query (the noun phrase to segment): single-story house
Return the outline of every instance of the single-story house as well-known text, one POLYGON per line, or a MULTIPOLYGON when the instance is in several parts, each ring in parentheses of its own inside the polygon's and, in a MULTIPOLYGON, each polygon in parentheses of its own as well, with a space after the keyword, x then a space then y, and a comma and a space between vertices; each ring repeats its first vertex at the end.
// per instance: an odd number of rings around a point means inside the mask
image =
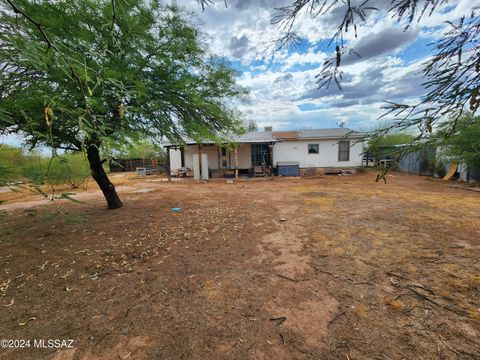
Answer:
POLYGON ((171 144, 166 145, 170 173, 184 169, 192 169, 194 174, 198 172, 197 179, 201 174, 201 178, 233 176, 237 177, 243 174, 251 176, 260 171, 266 174, 291 175, 298 175, 299 169, 314 168, 350 168, 362 166, 365 134, 345 128, 335 128, 331 129, 302 130, 294 131, 268 131, 250 132, 232 138, 234 146, 223 146, 212 143, 199 143, 186 138, 183 145, 171 144), (294 169, 298 169, 296 174, 294 169))

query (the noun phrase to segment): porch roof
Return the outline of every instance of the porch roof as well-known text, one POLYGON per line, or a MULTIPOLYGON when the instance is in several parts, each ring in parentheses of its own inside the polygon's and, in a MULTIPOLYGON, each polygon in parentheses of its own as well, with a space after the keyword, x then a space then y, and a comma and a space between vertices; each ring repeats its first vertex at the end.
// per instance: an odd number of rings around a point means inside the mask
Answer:
MULTIPOLYGON (((249 132, 242 135, 234 135, 228 138, 225 138, 225 142, 244 143, 268 143, 272 144, 277 142, 279 140, 273 136, 272 133, 262 132, 249 132)), ((192 139, 188 138, 184 138, 184 144, 187 145, 197 145, 195 144, 211 145, 216 143, 213 141, 203 141, 200 143, 192 139)), ((178 146, 179 144, 168 143, 164 145, 167 147, 174 146, 178 146)))

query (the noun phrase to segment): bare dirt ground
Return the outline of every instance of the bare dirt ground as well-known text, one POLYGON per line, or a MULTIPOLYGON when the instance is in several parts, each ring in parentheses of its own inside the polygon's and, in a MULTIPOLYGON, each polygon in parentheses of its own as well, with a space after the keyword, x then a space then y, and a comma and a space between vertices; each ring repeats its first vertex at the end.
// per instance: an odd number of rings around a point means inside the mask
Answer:
POLYGON ((374 182, 375 173, 354 176, 238 182, 233 184, 181 182, 173 183, 136 181, 129 184, 122 196, 125 207, 110 212, 97 192, 83 198, 87 203, 58 202, 59 214, 52 203, 36 207, 16 206, 0 214, 0 338, 15 339, 74 339, 73 349, 0 349, 0 359, 382 359, 480 359, 480 194, 448 187, 444 183, 418 177, 390 176, 387 184, 374 182), (182 207, 182 212, 172 212, 171 207, 182 207))

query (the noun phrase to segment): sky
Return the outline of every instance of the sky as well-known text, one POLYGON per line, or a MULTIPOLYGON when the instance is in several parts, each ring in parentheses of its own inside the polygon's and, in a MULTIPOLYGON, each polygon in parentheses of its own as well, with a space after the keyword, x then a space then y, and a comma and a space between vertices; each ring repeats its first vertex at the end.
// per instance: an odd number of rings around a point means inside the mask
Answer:
MULTIPOLYGON (((272 126, 274 130, 289 130, 337 127, 339 123, 351 129, 362 131, 374 129, 386 120, 378 120, 386 101, 414 104, 426 91, 422 85, 424 79, 422 73, 423 65, 432 54, 431 43, 442 36, 447 27, 446 21, 456 21, 463 15, 470 15, 474 0, 450 0, 429 16, 425 16, 420 23, 414 22, 407 31, 390 15, 384 15, 389 8, 390 0, 369 0, 369 4, 380 10, 368 12, 367 23, 359 26, 357 39, 350 30, 345 37, 345 45, 360 53, 361 59, 354 55, 343 57, 341 69, 343 74, 342 91, 333 86, 319 90, 315 77, 319 72, 325 58, 333 56, 335 43, 327 47, 345 11, 338 9, 316 19, 306 14, 299 15, 294 29, 302 40, 298 47, 272 53, 271 45, 281 34, 277 26, 270 24, 277 8, 290 4, 295 0, 226 0, 227 8, 223 0, 212 0, 213 4, 203 11, 197 0, 175 0, 193 14, 192 21, 199 25, 210 52, 221 57, 238 72, 238 83, 250 89, 249 100, 235 105, 246 121, 254 120, 261 131, 265 126, 272 126)), ((0 137, 0 141, 20 146, 21 139, 11 135, 0 137)), ((353 4, 365 0, 352 0, 353 4)))
POLYGON ((239 72, 238 82, 250 89, 249 101, 237 105, 246 120, 254 120, 260 129, 266 126, 272 126, 274 130, 286 130, 336 127, 340 124, 355 130, 369 130, 378 126, 382 120, 378 120, 386 101, 413 103, 426 93, 422 84, 424 80, 422 73, 423 65, 433 53, 433 48, 429 45, 441 36, 447 27, 446 20, 453 21, 471 13, 472 0, 451 1, 440 7, 430 16, 425 16, 420 23, 414 22, 407 31, 390 15, 384 15, 390 4, 389 0, 370 0, 370 4, 380 10, 368 12, 367 24, 359 26, 357 39, 350 30, 345 36, 345 45, 354 49, 362 58, 353 55, 344 57, 342 61, 342 92, 333 86, 319 90, 315 76, 321 69, 324 59, 334 54, 335 44, 327 46, 342 18, 340 9, 315 19, 305 13, 299 17, 294 29, 302 40, 300 45, 294 49, 284 49, 273 54, 269 45, 280 36, 279 28, 271 23, 277 8, 291 4, 294 0, 227 0, 227 8, 222 0, 217 0, 203 11, 197 0, 178 1, 195 14, 211 51, 221 57, 239 72))

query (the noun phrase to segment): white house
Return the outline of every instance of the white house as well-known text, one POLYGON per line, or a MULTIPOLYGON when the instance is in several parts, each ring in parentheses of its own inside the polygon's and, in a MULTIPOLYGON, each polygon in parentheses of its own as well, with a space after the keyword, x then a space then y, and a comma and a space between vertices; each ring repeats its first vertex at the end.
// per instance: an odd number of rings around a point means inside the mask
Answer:
POLYGON ((184 145, 166 144, 168 150, 170 170, 174 173, 186 168, 199 171, 204 168, 202 178, 247 175, 253 175, 261 166, 263 172, 283 174, 285 167, 302 169, 311 168, 335 168, 342 169, 362 166, 365 134, 344 128, 336 128, 332 129, 303 130, 295 131, 274 131, 252 132, 232 138, 234 146, 223 147, 213 143, 197 143, 192 140, 186 139, 184 145), (208 168, 208 177, 206 173, 208 168))

